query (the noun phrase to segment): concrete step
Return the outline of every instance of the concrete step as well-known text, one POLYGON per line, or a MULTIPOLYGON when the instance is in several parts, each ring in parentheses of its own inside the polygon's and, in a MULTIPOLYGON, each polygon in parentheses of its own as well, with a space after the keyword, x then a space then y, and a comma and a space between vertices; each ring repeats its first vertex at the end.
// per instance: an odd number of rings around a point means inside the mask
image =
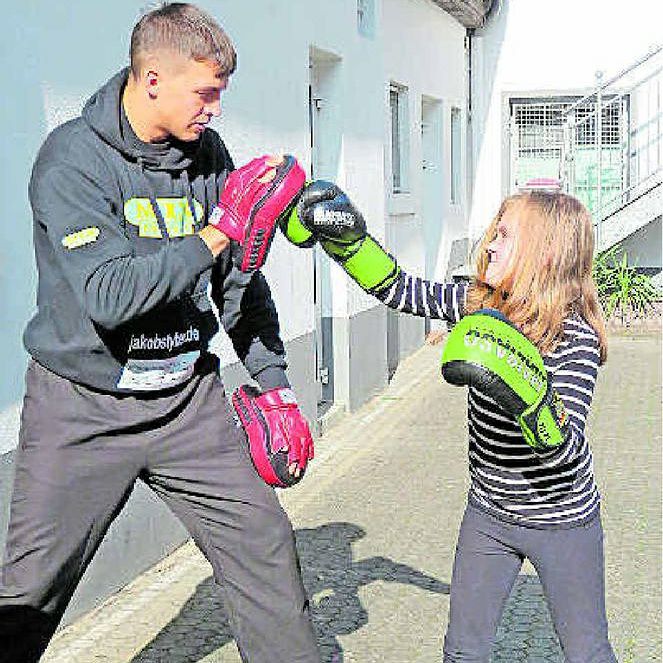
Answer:
POLYGON ((597 245, 598 251, 604 251, 661 217, 663 206, 663 184, 659 178, 650 188, 634 199, 630 201, 602 221, 599 227, 597 245))

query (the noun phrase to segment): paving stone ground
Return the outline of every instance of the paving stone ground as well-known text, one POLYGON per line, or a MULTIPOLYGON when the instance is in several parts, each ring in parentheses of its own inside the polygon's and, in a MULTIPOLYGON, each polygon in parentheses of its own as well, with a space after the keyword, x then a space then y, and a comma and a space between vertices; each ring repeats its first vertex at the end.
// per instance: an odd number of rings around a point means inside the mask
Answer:
MULTIPOLYGON (((426 346, 402 363, 387 389, 356 413, 347 416, 317 443, 317 456, 303 484, 280 495, 292 519, 324 663, 407 663, 439 661, 448 616, 450 579, 454 547, 468 483, 464 390, 446 386, 438 376, 439 346, 426 346)), ((621 663, 661 661, 661 335, 646 335, 638 337, 611 337, 609 362, 600 374, 590 425, 598 484, 602 492, 606 555, 606 594, 611 640, 621 663)), ((190 542, 92 612, 58 633, 42 661, 46 663, 237 663, 239 659, 208 564, 190 542)), ((507 604, 497 636, 492 663, 563 662, 538 579, 527 561, 507 604)))

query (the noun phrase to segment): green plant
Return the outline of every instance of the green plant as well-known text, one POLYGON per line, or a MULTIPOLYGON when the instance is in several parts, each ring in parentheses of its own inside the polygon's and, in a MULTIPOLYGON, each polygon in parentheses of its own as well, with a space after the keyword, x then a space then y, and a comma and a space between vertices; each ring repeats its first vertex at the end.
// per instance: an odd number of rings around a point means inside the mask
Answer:
POLYGON ((594 257, 593 276, 597 287, 599 299, 607 319, 617 313, 623 325, 633 316, 641 316, 651 309, 655 303, 661 300, 661 292, 652 281, 651 277, 639 271, 636 264, 629 265, 627 253, 623 251, 620 245, 616 245, 594 257))

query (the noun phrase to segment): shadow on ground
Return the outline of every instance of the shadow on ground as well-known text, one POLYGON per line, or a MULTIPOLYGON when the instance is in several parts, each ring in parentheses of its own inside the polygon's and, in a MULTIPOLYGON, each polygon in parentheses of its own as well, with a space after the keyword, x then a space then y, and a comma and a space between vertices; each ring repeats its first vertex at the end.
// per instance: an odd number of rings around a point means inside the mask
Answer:
MULTIPOLYGON (((344 653, 337 636, 350 634, 368 623, 369 615, 359 599, 359 589, 373 581, 396 582, 440 594, 449 594, 448 584, 409 566, 383 557, 373 557, 354 561, 351 545, 365 536, 365 531, 355 524, 339 522, 326 524, 316 528, 297 530, 296 537, 305 586, 312 605, 312 613, 320 647, 322 663, 344 663, 344 653)), ((133 659, 131 663, 194 663, 202 660, 233 640, 219 592, 211 576, 203 580, 175 618, 133 659)), ((544 663, 561 663, 563 659, 538 578, 520 574, 508 600, 498 632, 492 663, 514 663, 534 661, 544 663)))
MULTIPOLYGON (((323 663, 342 663, 344 656, 337 636, 351 633, 368 622, 368 613, 361 603, 358 592, 361 587, 377 580, 411 585, 431 592, 448 594, 450 585, 408 566, 383 557, 372 557, 357 561, 353 560, 351 544, 365 536, 365 531, 357 525, 339 522, 326 524, 312 529, 296 530, 297 547, 301 561, 304 583, 312 605, 312 612, 323 663)), ((195 592, 182 608, 179 614, 138 654, 132 659, 132 663, 153 663, 164 661, 171 663, 193 663, 204 658, 233 640, 224 611, 220 593, 211 576, 199 584, 195 592)))
POLYGON ((491 663, 563 663, 564 659, 551 619, 548 608, 538 576, 520 574, 517 579, 505 608, 496 638, 491 663))

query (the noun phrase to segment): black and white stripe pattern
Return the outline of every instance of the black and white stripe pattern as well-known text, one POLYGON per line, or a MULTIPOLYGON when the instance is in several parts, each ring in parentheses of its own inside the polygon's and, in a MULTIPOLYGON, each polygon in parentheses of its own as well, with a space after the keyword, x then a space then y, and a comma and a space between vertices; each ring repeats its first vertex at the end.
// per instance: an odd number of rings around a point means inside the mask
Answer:
POLYGON ((461 308, 465 298, 467 283, 449 284, 441 284, 408 275, 401 270, 399 276, 390 288, 376 294, 384 303, 391 308, 402 312, 424 317, 457 321, 461 316, 461 308))
MULTIPOLYGON (((564 338, 553 352, 543 357, 544 363, 569 414, 572 428, 571 440, 560 447, 543 453, 534 451, 524 440, 519 424, 491 399, 473 388, 468 392, 469 464, 471 482, 470 501, 501 519, 539 528, 575 526, 591 519, 597 513, 600 498, 594 480, 592 455, 585 436, 585 426, 593 394, 600 359, 598 338, 593 329, 578 316, 564 320, 564 338)), ((398 311, 456 322, 461 318, 468 284, 446 284, 432 283, 401 272, 399 279, 380 297, 385 304, 398 311)))

